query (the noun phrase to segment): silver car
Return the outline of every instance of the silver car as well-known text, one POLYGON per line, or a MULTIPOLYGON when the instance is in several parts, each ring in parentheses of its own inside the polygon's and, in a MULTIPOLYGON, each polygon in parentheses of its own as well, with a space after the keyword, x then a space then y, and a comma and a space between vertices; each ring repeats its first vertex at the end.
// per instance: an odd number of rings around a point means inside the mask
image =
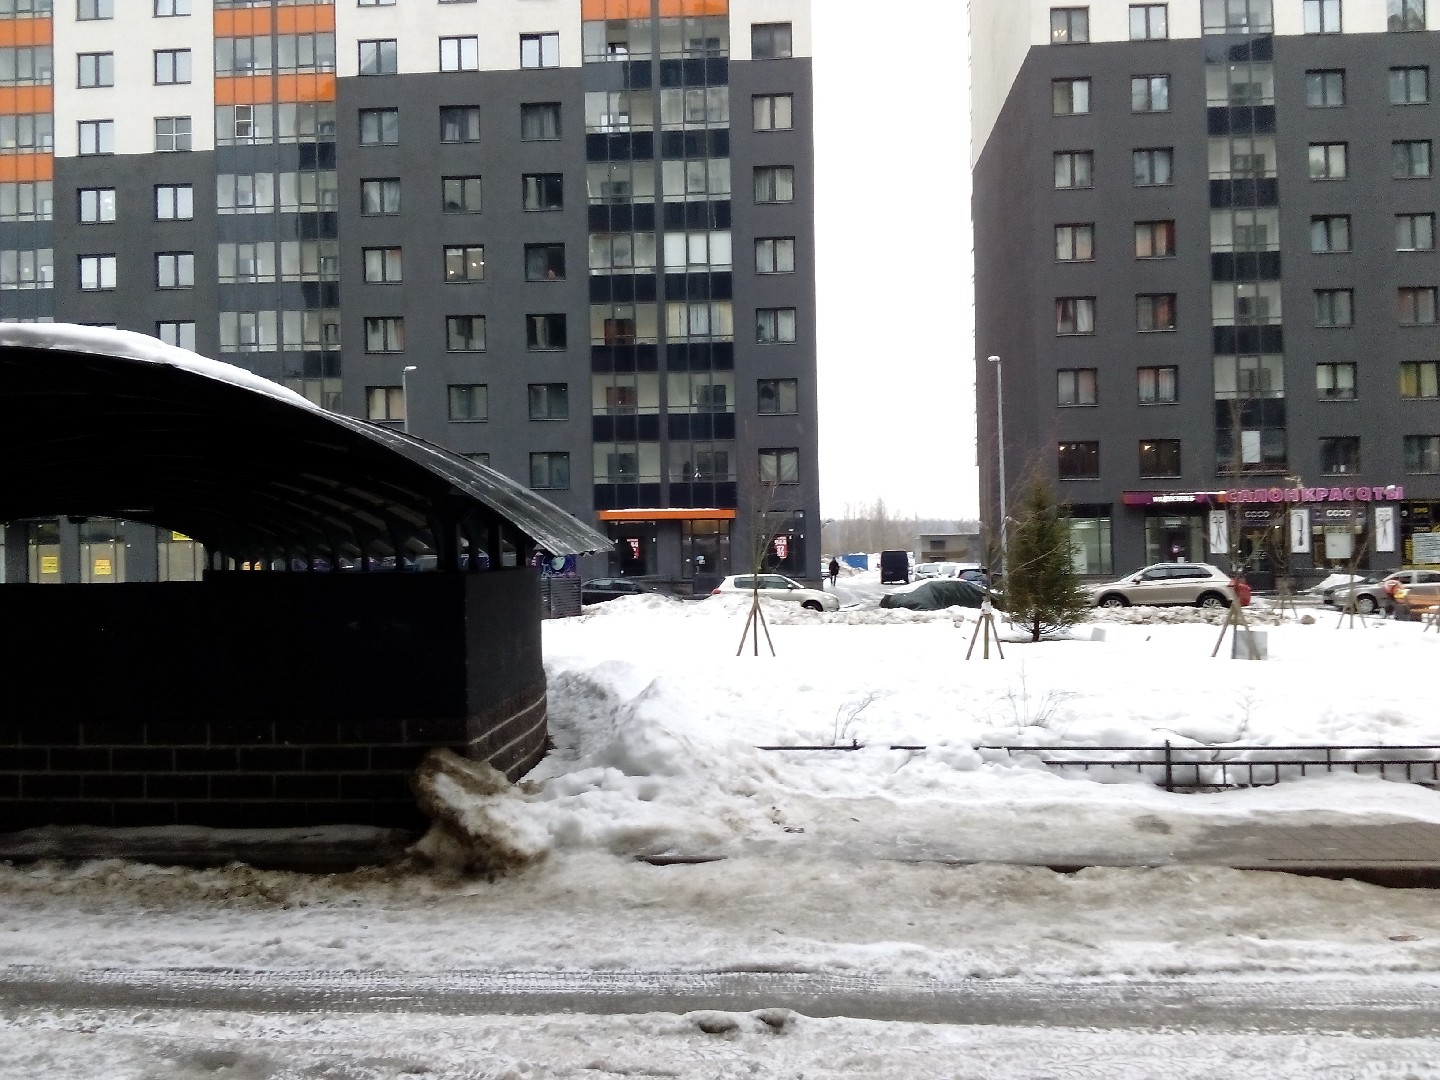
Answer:
POLYGON ((1133 605, 1193 605, 1203 607, 1229 607, 1236 599, 1236 585, 1229 574, 1210 564, 1187 562, 1167 562, 1150 565, 1125 578, 1112 582, 1087 587, 1093 603, 1099 607, 1123 607, 1133 605))
POLYGON ((784 576, 772 574, 750 575, 727 576, 712 591, 712 595, 736 593, 751 593, 755 590, 758 577, 758 593, 765 599, 794 602, 809 610, 820 611, 836 611, 839 607, 839 601, 834 595, 818 590, 810 589, 784 576))

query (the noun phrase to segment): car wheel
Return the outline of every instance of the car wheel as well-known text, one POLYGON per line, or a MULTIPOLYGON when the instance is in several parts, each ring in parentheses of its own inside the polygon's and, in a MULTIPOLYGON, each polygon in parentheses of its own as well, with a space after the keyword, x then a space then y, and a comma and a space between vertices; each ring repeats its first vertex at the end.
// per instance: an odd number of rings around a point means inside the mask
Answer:
POLYGON ((1229 606, 1228 602, 1223 595, 1213 592, 1208 592, 1201 595, 1196 602, 1197 606, 1203 608, 1220 608, 1229 606))
POLYGON ((818 601, 812 600, 807 600, 802 605, 803 609, 819 612, 823 610, 822 606, 818 601))
POLYGON ((1129 601, 1123 596, 1116 594, 1109 594, 1100 599, 1097 606, 1105 608, 1120 608, 1129 606, 1129 601))
POLYGON ((1355 604, 1359 613, 1363 615, 1368 615, 1372 614, 1377 610, 1378 606, 1376 599, 1369 595, 1361 595, 1356 597, 1355 604))

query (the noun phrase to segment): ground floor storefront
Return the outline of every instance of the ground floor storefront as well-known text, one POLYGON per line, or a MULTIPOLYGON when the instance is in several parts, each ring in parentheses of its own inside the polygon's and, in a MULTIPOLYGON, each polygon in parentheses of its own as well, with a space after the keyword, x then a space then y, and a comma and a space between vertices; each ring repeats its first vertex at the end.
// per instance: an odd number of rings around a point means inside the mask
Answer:
POLYGON ((1077 570, 1086 577, 1117 575, 1160 561, 1201 561, 1244 572, 1258 588, 1270 588, 1280 576, 1304 578, 1346 571, 1377 572, 1404 566, 1440 566, 1440 496, 1416 497, 1400 485, 1310 487, 1298 485, 1189 491, 1124 491, 1118 503, 1071 506, 1072 557, 1077 570))

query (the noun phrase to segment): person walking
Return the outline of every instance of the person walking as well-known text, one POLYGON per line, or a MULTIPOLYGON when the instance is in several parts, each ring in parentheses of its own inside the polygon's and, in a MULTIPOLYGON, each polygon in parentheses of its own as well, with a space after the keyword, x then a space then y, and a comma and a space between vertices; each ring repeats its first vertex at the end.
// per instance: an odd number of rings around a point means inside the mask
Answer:
POLYGON ((837 559, 832 557, 828 566, 828 571, 830 582, 833 588, 837 581, 839 570, 839 564, 837 559))

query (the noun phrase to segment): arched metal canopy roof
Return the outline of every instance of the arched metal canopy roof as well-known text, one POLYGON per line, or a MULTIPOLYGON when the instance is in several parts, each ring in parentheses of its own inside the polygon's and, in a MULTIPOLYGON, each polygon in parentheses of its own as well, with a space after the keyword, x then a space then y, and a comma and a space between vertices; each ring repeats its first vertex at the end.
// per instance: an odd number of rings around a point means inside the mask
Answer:
POLYGON ((494 470, 394 430, 320 408, 294 392, 246 371, 132 332, 67 325, 0 323, 0 398, 6 410, 0 429, 0 522, 61 515, 124 518, 178 531, 237 559, 301 552, 358 556, 380 547, 417 551, 426 546, 448 547, 447 535, 505 528, 551 554, 582 554, 608 549, 610 542, 602 533, 494 470))

